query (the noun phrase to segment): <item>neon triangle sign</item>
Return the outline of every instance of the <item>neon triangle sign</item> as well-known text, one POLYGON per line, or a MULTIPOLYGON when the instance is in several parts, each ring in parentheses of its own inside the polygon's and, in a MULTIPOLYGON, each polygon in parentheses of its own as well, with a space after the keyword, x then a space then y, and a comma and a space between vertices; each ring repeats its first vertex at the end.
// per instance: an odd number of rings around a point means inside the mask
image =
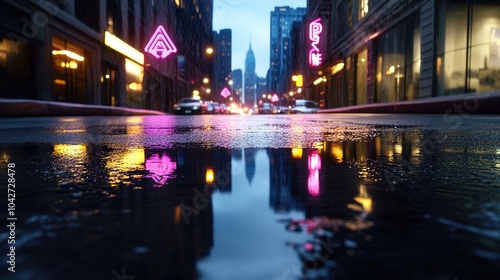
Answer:
POLYGON ((163 59, 172 53, 176 53, 177 49, 168 35, 162 25, 159 25, 155 32, 145 47, 145 52, 149 53, 158 59, 163 59))

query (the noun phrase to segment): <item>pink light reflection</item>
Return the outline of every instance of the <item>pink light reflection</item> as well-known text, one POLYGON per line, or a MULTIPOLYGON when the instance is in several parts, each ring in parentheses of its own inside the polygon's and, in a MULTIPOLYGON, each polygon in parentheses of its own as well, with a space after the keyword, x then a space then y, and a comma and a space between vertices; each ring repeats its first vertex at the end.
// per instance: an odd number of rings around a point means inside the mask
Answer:
POLYGON ((308 167, 309 171, 308 184, 308 191, 310 195, 314 197, 319 197, 320 193, 319 170, 321 169, 321 159, 317 151, 314 151, 309 155, 308 160, 308 167))
POLYGON ((168 179, 175 177, 173 174, 177 167, 176 161, 173 161, 166 155, 153 154, 145 160, 145 169, 151 173, 146 177, 152 178, 156 183, 155 187, 160 187, 166 184, 168 179))

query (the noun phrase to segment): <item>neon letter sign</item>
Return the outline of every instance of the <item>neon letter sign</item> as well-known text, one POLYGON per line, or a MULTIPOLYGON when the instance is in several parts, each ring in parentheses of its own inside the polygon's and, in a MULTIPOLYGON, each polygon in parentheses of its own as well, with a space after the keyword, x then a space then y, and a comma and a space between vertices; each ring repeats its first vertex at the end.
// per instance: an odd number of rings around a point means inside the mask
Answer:
POLYGON ((312 66, 319 66, 322 62, 322 55, 318 46, 318 45, 320 41, 320 35, 322 31, 323 27, 322 28, 321 18, 319 18, 310 23, 309 28, 309 38, 311 42, 311 49, 309 52, 309 64, 312 66))
POLYGON ((172 53, 177 52, 177 49, 166 32, 163 26, 159 25, 155 32, 149 41, 145 48, 146 52, 151 54, 158 59, 163 59, 172 53))

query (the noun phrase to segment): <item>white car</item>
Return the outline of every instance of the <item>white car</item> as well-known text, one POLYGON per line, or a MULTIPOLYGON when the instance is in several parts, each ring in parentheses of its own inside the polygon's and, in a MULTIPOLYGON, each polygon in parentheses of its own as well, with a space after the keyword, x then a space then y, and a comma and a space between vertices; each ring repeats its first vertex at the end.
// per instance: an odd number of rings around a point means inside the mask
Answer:
POLYGON ((181 98, 174 106, 174 114, 178 115, 179 114, 201 114, 203 109, 202 108, 202 103, 199 99, 193 98, 181 98))
POLYGON ((312 101, 313 100, 297 99, 299 100, 295 100, 295 104, 293 106, 289 111, 289 113, 316 113, 319 109, 319 107, 318 102, 312 101))

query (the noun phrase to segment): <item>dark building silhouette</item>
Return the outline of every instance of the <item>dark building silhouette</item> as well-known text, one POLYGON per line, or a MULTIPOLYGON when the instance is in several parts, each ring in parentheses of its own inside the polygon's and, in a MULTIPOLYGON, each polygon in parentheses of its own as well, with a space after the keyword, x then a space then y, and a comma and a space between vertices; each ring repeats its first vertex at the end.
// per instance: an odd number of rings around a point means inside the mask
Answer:
POLYGON ((0 98, 30 99, 154 109, 168 112, 179 98, 192 95, 192 91, 202 87, 204 82, 200 78, 211 74, 213 61, 205 56, 205 48, 212 44, 212 0, 187 1, 111 0, 20 1, 2 0, 0 6, 2 13, 0 20, 0 98), (144 50, 159 24, 163 26, 178 51, 163 59, 158 59, 144 50))
POLYGON ((224 29, 219 31, 215 36, 214 43, 216 47, 215 56, 216 58, 214 66, 214 78, 213 99, 219 101, 223 101, 223 97, 220 94, 224 88, 231 89, 230 80, 231 80, 231 76, 232 40, 232 36, 231 29, 224 29))
POLYGON ((322 61, 318 66, 311 66, 307 57, 313 48, 311 40, 305 40, 296 51, 307 55, 301 58, 301 70, 304 75, 303 98, 310 98, 325 104, 326 108, 346 107, 365 104, 398 102, 462 94, 481 93, 500 90, 499 28, 500 24, 500 2, 491 0, 468 1, 454 0, 385 1, 365 0, 309 0, 306 17, 301 31, 300 38, 309 38, 309 28, 311 23, 318 19, 323 28, 319 35, 322 61))

